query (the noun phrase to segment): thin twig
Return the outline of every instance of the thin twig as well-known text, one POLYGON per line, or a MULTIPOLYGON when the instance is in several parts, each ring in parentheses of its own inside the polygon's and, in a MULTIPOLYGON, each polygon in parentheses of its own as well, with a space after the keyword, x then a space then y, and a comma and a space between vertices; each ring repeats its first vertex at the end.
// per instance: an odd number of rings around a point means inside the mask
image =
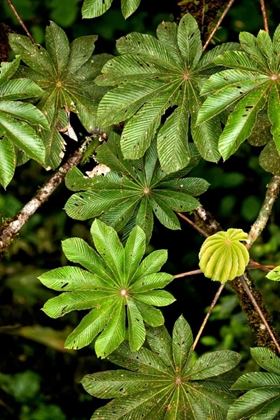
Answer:
POLYGON ((195 229, 204 236, 207 237, 209 236, 205 231, 198 226, 196 224, 183 214, 179 212, 177 212, 178 216, 179 216, 186 221, 195 229))
POLYGON ((280 176, 276 175, 273 175, 267 187, 265 198, 256 220, 252 226, 250 230, 246 244, 247 250, 251 247, 254 241, 258 238, 265 227, 271 214, 273 206, 278 195, 280 187, 280 176))
POLYGON ((246 281, 246 279, 245 274, 239 278, 243 286, 251 301, 259 315, 263 323, 276 347, 279 353, 280 353, 280 346, 271 329, 266 320, 253 295, 250 290, 246 281))
POLYGON ((194 350, 199 340, 202 333, 209 318, 216 303, 219 298, 222 291, 225 285, 226 284, 221 284, 212 302, 200 328, 195 339, 192 347, 193 349, 194 350))
POLYGON ((203 0, 202 11, 201 23, 201 27, 203 27, 204 23, 205 15, 205 0, 203 0))
POLYGON ((266 272, 269 272, 274 269, 278 265, 266 265, 260 264, 257 262, 251 259, 250 259, 249 263, 246 268, 249 269, 258 269, 262 270, 266 272))
POLYGON ((218 21, 213 30, 206 41, 203 47, 203 51, 205 51, 205 50, 216 32, 218 29, 222 21, 226 15, 228 11, 234 2, 234 0, 230 0, 221 16, 218 21))
POLYGON ((30 201, 22 208, 20 212, 15 215, 9 223, 3 224, 0 228, 0 253, 3 253, 8 247, 11 241, 19 232, 22 227, 37 210, 50 196, 63 181, 65 179, 66 175, 73 166, 77 166, 80 162, 88 145, 88 138, 77 151, 71 156, 67 160, 51 177, 30 201))
POLYGON ((175 280, 175 278, 180 278, 189 276, 194 275, 200 274, 203 272, 199 269, 195 270, 194 270, 187 272, 178 274, 173 276, 175 280))
POLYGON ((30 33, 24 23, 20 17, 11 0, 7 0, 7 2, 13 13, 22 27, 33 44, 36 44, 35 41, 30 33))
POLYGON ((265 31, 269 34, 269 30, 267 17, 265 5, 264 0, 260 0, 261 10, 263 18, 264 26, 265 31))

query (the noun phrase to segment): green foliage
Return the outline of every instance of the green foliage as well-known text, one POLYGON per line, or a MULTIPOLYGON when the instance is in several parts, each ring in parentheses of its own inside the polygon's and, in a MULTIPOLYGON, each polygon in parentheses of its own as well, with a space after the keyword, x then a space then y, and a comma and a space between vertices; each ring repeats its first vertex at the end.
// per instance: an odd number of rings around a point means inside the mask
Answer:
POLYGON ((280 362, 278 357, 272 352, 265 348, 251 348, 251 354, 257 364, 268 372, 253 372, 242 375, 234 384, 231 389, 248 391, 234 402, 230 408, 227 416, 227 420, 238 420, 242 418, 249 418, 253 420, 258 420, 262 419, 269 420, 279 418, 280 406, 280 362))
POLYGON ((24 371, 26 372, 18 373, 14 375, 0 373, 0 388, 7 393, 13 396, 16 401, 27 402, 31 400, 35 397, 38 392, 40 388, 40 383, 41 379, 38 374, 29 370, 24 371))
POLYGON ((92 224, 91 232, 94 244, 99 254, 85 242, 81 239, 77 238, 68 239, 63 242, 63 250, 68 259, 83 266, 89 271, 76 267, 67 266, 55 269, 40 276, 40 281, 46 286, 52 289, 64 292, 60 295, 47 301, 43 309, 46 314, 54 318, 60 317, 73 310, 92 309, 83 319, 76 329, 68 337, 64 347, 72 349, 78 349, 87 345, 95 339, 95 351, 98 356, 105 357, 113 351, 127 338, 132 351, 136 351, 143 345, 146 334, 145 323, 154 327, 164 324, 162 312, 153 306, 165 306, 171 304, 175 300, 169 292, 160 290, 172 281, 173 277, 165 273, 157 273, 167 259, 167 251, 154 251, 141 262, 146 248, 146 240, 145 235, 141 228, 137 226, 133 229, 129 236, 125 247, 123 247, 114 229, 97 220, 92 224))
POLYGON ((60 164, 65 148, 65 142, 58 129, 66 127, 68 123, 64 108, 68 111, 72 111, 77 113, 81 122, 89 132, 95 128, 95 115, 98 102, 105 91, 93 83, 94 78, 99 74, 101 68, 110 56, 106 54, 92 57, 97 36, 84 36, 76 39, 70 44, 64 31, 52 21, 46 29, 46 48, 32 44, 28 37, 16 34, 10 34, 10 43, 14 51, 28 67, 24 66, 20 67, 17 75, 30 79, 37 83, 43 91, 38 106, 49 122, 50 129, 41 131, 40 135, 44 142, 46 150, 46 165, 55 168, 60 164))
POLYGON ((266 108, 271 127, 271 131, 277 151, 280 152, 280 142, 279 138, 280 128, 280 100, 280 86, 279 82, 280 60, 279 50, 280 40, 280 26, 278 26, 274 34, 273 41, 264 30, 259 31, 257 38, 246 32, 241 32, 239 39, 243 51, 226 51, 214 59, 215 64, 230 68, 211 76, 200 91, 204 95, 209 95, 198 112, 197 125, 207 122, 229 107, 235 105, 227 120, 225 127, 219 139, 218 149, 224 160, 230 157, 239 147, 244 140, 251 135, 258 113, 266 108))
POLYGON ((157 39, 149 35, 134 33, 121 38, 117 42, 117 48, 121 56, 112 59, 102 69, 103 74, 96 79, 96 83, 103 86, 118 86, 106 94, 101 101, 98 108, 98 123, 102 126, 106 126, 123 121, 127 121, 121 136, 121 147, 124 157, 130 159, 135 159, 143 156, 156 134, 159 160, 162 168, 168 173, 177 171, 188 164, 191 156, 189 144, 190 135, 200 153, 208 161, 217 162, 220 157, 217 146, 221 129, 219 121, 216 117, 196 127, 197 113, 202 103, 199 92, 204 81, 216 68, 212 61, 226 49, 237 49, 237 44, 226 44, 217 47, 202 55, 202 46, 199 29, 195 20, 191 15, 185 15, 178 25, 168 22, 164 22, 157 27, 157 39), (170 114, 161 126, 161 119, 166 113, 170 114))
POLYGON ((225 232, 219 232, 207 238, 202 245, 199 254, 200 261, 199 264, 201 270, 206 277, 225 283, 225 282, 243 274, 250 258, 249 253, 245 246, 239 241, 246 241, 248 235, 243 230, 230 228, 225 232))
MULTIPOLYGON (((195 197, 207 191, 209 183, 200 177, 186 177, 202 157, 205 161, 217 163, 221 156, 226 161, 247 138, 251 145, 264 147, 259 160, 261 168, 280 176, 280 120, 279 115, 280 25, 276 30, 272 41, 264 30, 256 37, 244 31, 240 36, 240 44, 226 43, 204 52, 197 21, 187 13, 178 23, 162 22, 157 28, 157 37, 134 32, 117 40, 118 57, 107 55, 93 56, 97 35, 81 36, 70 44, 64 31, 52 21, 46 30, 45 48, 18 34, 11 34, 10 43, 17 58, 0 66, 0 182, 5 188, 14 176, 15 168, 32 158, 45 168, 55 169, 60 165, 66 146, 62 134, 69 130, 69 115, 73 111, 93 138, 81 162, 89 165, 94 157, 94 169, 84 173, 75 166, 66 176, 66 187, 74 192, 65 205, 66 214, 77 220, 93 219, 90 239, 84 224, 72 228, 84 233, 85 240, 75 237, 63 241, 64 255, 75 265, 62 266, 39 276, 40 281, 49 288, 62 293, 55 297, 50 291, 41 292, 26 273, 11 275, 6 283, 11 299, 28 309, 38 301, 47 301, 42 310, 53 319, 72 313, 71 323, 77 325, 72 332, 66 317, 59 322, 66 323, 58 330, 46 326, 18 324, 1 326, 0 332, 31 340, 48 347, 50 353, 56 349, 62 353, 62 343, 67 335, 65 346, 71 358, 74 350, 93 344, 96 354, 124 368, 87 375, 83 380, 84 388, 95 397, 113 400, 93 414, 92 419, 197 419, 238 420, 242 418, 271 419, 279 417, 279 384, 280 368, 279 359, 266 349, 252 349, 252 356, 267 372, 244 374, 232 385, 239 373, 234 370, 241 357, 233 351, 224 350, 197 356, 190 327, 182 315, 175 323, 172 338, 168 334, 160 308, 169 305, 176 300, 165 288, 173 279, 172 275, 159 271, 167 260, 167 250, 157 250, 144 257, 154 229, 154 215, 167 229, 181 229, 175 212, 192 212, 201 205, 195 197), (89 310, 78 325, 76 310, 89 310), (236 391, 249 391, 236 400, 236 391), (105 168, 104 175, 96 175, 101 166, 105 168), (99 147, 99 140, 110 139, 99 147), (95 250, 87 243, 92 239, 95 250)), ((205 276, 223 283, 243 274, 249 261, 249 254, 243 243, 248 237, 242 230, 232 228, 209 237, 201 247, 199 265, 205 276)), ((0 373, 0 386, 9 398, 23 405, 18 412, 20 419, 66 419, 63 410, 39 398, 40 376, 29 370, 19 374, 0 373)), ((235 310, 239 299, 227 295, 215 309, 212 318, 221 321, 230 319, 229 325, 223 325, 220 330, 221 341, 211 332, 201 340, 202 344, 217 348, 235 348, 247 332, 245 317, 235 310)), ((77 0, 71 0, 66 9, 56 0, 47 5, 60 22, 70 25, 77 13, 77 0)), ((221 166, 216 166, 216 184, 226 189, 241 185, 247 177, 236 168, 225 176, 221 166)), ((111 6, 112 0, 83 0, 82 13, 84 18, 99 16, 111 6)), ((257 215, 261 200, 253 194, 242 199, 240 215, 250 224, 257 215)), ((54 248, 52 234, 43 229, 41 235, 31 232, 30 236, 39 253, 54 248)), ((127 18, 138 8, 140 0, 121 0, 122 15, 127 18)), ((2 204, 5 214, 14 217, 15 202, 4 199, 2 204)), ((280 277, 277 267, 266 277, 278 281, 280 277)), ((230 195, 227 216, 238 198, 230 195)), ((30 19, 37 6, 32 4, 32 12, 26 11, 25 19, 30 19)), ((53 230, 62 229, 56 215, 53 230)), ((16 242, 14 254, 23 246, 16 242)), ((18 362, 26 361, 20 353, 18 362)), ((204 161, 207 178, 210 172, 204 161)), ((29 233, 37 222, 33 220, 29 233)))
POLYGON ((153 229, 154 214, 164 226, 170 229, 180 229, 180 224, 177 217, 172 211, 191 211, 200 205, 198 200, 193 197, 206 191, 208 183, 202 179, 189 177, 183 178, 199 161, 199 157, 196 151, 192 148, 192 156, 187 167, 176 173, 169 175, 161 169, 158 159, 155 140, 142 158, 131 161, 123 159, 119 143, 119 136, 113 133, 108 141, 98 148, 96 160, 112 169, 106 176, 96 176, 87 179, 77 168, 73 168, 66 176, 66 186, 71 190, 80 192, 72 195, 65 205, 65 210, 70 217, 81 220, 97 217, 118 231, 124 229, 124 239, 136 224, 144 230, 149 243, 153 229))
POLYGON ((47 129, 49 128, 48 122, 42 112, 33 105, 28 103, 23 102, 24 100, 38 98, 42 95, 43 91, 36 83, 26 78, 11 79, 19 67, 20 60, 18 56, 12 63, 2 63, 0 70, 0 173, 0 184, 6 187, 10 182, 14 175, 15 168, 19 162, 17 157, 19 150, 23 151, 27 156, 43 164, 45 159, 45 149, 42 139, 36 134, 35 127, 38 126, 47 129))
MULTIPOLYGON (((82 8, 82 14, 83 18, 92 18, 97 17, 101 15, 107 11, 110 7, 112 3, 112 0, 84 0, 82 8)), ((121 0, 121 8, 124 18, 128 18, 139 6, 141 0, 121 0)))
POLYGON ((224 420, 228 407, 233 400, 234 396, 229 390, 234 376, 230 371, 239 363, 240 357, 237 353, 230 351, 219 351, 204 355, 196 361, 192 362, 192 349, 193 339, 190 327, 182 315, 174 324, 172 339, 164 326, 153 329, 149 328, 147 332, 147 342, 150 348, 142 348, 136 353, 132 352, 124 342, 108 359, 114 363, 126 369, 102 372, 87 375, 82 381, 84 388, 93 396, 104 399, 113 398, 111 402, 96 411, 91 418, 92 420, 103 419, 117 419, 140 418, 161 420, 162 419, 193 419, 214 418, 218 420, 224 420))

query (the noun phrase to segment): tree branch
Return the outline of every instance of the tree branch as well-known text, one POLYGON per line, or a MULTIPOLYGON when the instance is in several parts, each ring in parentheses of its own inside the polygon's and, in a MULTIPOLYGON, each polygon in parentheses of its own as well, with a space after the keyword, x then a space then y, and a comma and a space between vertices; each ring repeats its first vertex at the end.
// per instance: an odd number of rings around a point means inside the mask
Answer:
POLYGON ((278 195, 280 187, 280 176, 276 175, 273 175, 267 187, 266 195, 261 208, 258 216, 256 220, 252 226, 249 233, 246 246, 248 250, 257 238, 261 233, 265 227, 271 214, 273 206, 278 195))
POLYGON ((267 17, 265 5, 264 0, 260 0, 261 10, 263 18, 264 26, 265 31, 269 34, 269 30, 267 17))
POLYGON ((20 17, 11 0, 7 0, 7 2, 13 13, 18 21, 22 27, 33 44, 36 44, 35 41, 30 33, 24 23, 20 17))
POLYGON ((230 8, 234 2, 234 0, 230 0, 223 12, 213 30, 210 34, 205 43, 203 47, 203 51, 205 51, 205 50, 216 32, 218 29, 220 25, 227 13, 230 8))
POLYGON ((250 281, 246 276, 246 274, 245 274, 239 278, 242 284, 252 303, 263 323, 263 324, 258 325, 261 330, 267 330, 267 332, 271 338, 275 346, 278 351, 279 354, 280 352, 280 346, 276 339, 275 335, 267 321, 255 298, 251 292, 250 287, 249 289, 250 281), (249 285, 247 283, 248 281, 249 285))
POLYGON ((209 308, 201 326, 197 334, 192 347, 193 349, 194 350, 206 325, 207 322, 211 314, 213 309, 217 302, 223 289, 224 289, 225 284, 221 284, 217 292, 216 293, 214 298, 209 308))
POLYGON ((22 227, 37 210, 50 196, 63 181, 66 175, 72 167, 77 166, 80 162, 87 147, 88 143, 88 138, 79 149, 75 151, 73 155, 69 157, 67 161, 58 169, 37 193, 22 209, 22 210, 8 222, 3 223, 0 229, 0 254, 6 251, 12 240, 19 232, 22 227))

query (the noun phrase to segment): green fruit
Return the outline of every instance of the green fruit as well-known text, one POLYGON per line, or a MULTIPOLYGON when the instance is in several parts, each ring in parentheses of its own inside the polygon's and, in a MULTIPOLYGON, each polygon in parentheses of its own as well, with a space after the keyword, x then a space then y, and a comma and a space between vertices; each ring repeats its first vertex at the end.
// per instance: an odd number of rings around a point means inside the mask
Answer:
POLYGON ((202 245, 199 255, 200 262, 199 263, 199 267, 206 277, 224 283, 229 280, 233 280, 234 278, 243 274, 249 262, 249 252, 241 241, 246 241, 248 234, 243 231, 244 230, 231 228, 224 232, 219 232, 207 238, 202 245))

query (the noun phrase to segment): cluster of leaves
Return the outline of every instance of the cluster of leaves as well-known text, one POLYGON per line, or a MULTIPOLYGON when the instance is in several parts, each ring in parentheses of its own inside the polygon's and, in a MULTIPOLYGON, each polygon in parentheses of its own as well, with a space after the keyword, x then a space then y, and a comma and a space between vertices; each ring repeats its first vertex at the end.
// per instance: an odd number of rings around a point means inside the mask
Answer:
MULTIPOLYGON (((37 104, 37 108, 44 114, 41 125, 46 118, 49 124, 49 129, 42 130, 38 133, 43 140, 46 151, 45 165, 54 169, 60 164, 65 146, 65 142, 59 131, 68 125, 67 112, 72 110, 77 113, 81 122, 90 133, 95 127, 94 116, 96 112, 97 104, 106 90, 95 85, 93 81, 100 72, 103 65, 111 57, 106 54, 92 56, 97 35, 85 36, 76 39, 70 44, 64 31, 52 21, 47 28, 45 37, 46 49, 33 44, 28 37, 16 34, 10 34, 10 43, 13 50, 27 66, 20 66, 15 76, 30 79, 40 87, 40 99, 37 104)), ((46 122, 44 128, 48 127, 46 122)))
MULTIPOLYGON (((176 299, 163 288, 173 280, 173 275, 158 272, 167 259, 167 251, 155 251, 143 259, 153 229, 154 215, 168 229, 180 229, 180 224, 174 212, 192 211, 200 205, 196 197, 209 187, 204 179, 185 177, 199 161, 199 155, 211 162, 230 157, 247 137, 254 136, 253 128, 264 118, 264 130, 271 129, 262 157, 264 163, 274 157, 275 164, 262 164, 274 173, 278 173, 280 145, 280 84, 280 25, 271 40, 264 30, 255 37, 245 32, 240 35, 240 44, 226 43, 204 53, 197 23, 188 13, 177 24, 164 22, 157 28, 157 38, 135 32, 117 40, 119 56, 111 59, 110 55, 92 56, 97 36, 80 37, 70 44, 64 31, 52 22, 46 30, 46 49, 33 44, 28 37, 12 34, 9 39, 14 52, 20 55, 11 64, 2 64, 0 78, 0 155, 0 182, 5 188, 11 180, 16 166, 31 158, 54 170, 61 162, 65 146, 61 133, 69 124, 67 116, 73 110, 89 133, 98 126, 105 130, 117 123, 125 123, 120 137, 112 131, 108 142, 99 147, 96 158, 98 162, 109 167, 111 171, 105 176, 86 177, 75 167, 67 175, 66 186, 75 192, 66 203, 65 209, 68 215, 79 220, 97 218, 90 229, 96 251, 80 238, 74 238, 63 241, 63 250, 69 260, 84 267, 70 266, 57 268, 40 276, 40 281, 46 286, 62 293, 46 302, 43 311, 54 319, 75 310, 90 310, 66 340, 65 348, 78 349, 94 341, 96 356, 105 357, 127 369, 98 373, 84 377, 83 385, 91 395, 115 399, 96 412, 92 418, 200 419, 209 418, 234 420, 243 417, 272 419, 279 413, 279 359, 262 349, 252 349, 252 357, 270 373, 247 374, 238 379, 231 389, 250 391, 233 403, 236 394, 230 390, 235 378, 233 371, 241 356, 228 350, 204 355, 194 363, 192 359, 192 332, 182 316, 175 323, 172 339, 167 333, 161 311, 155 307, 170 305, 176 299), (121 230, 124 246, 117 235, 121 230), (149 348, 143 347, 146 338, 149 348), (26 65, 20 66, 20 58, 26 65), (226 122, 223 131, 221 121, 226 122)), ((200 252, 200 266, 205 275, 223 283, 243 273, 249 260, 249 254, 241 241, 246 240, 246 235, 242 230, 230 229, 206 240, 200 252)), ((113 0, 85 0, 82 9, 83 17, 93 17, 104 13, 110 6, 113 0)), ((122 13, 127 17, 136 10, 141 0, 122 0, 122 13)), ((278 280, 276 271, 271 278, 278 280)))
POLYGON ((169 22, 164 22, 157 27, 157 39, 152 36, 138 33, 133 33, 117 40, 117 48, 120 55, 106 63, 102 70, 103 74, 96 79, 97 84, 103 86, 118 86, 106 93, 99 104, 97 120, 99 125, 104 126, 126 121, 121 138, 121 149, 125 158, 134 159, 142 157, 156 135, 159 160, 162 168, 168 173, 178 171, 189 163, 190 157, 189 138, 191 137, 202 157, 208 161, 217 162, 221 156, 218 150, 218 140, 221 133, 221 126, 218 118, 213 118, 200 125, 196 125, 197 116, 202 103, 199 91, 209 76, 219 68, 213 62, 216 57, 226 50, 238 49, 238 44, 232 43, 226 43, 215 48, 208 52, 203 53, 199 29, 195 20, 191 15, 187 14, 180 20, 179 25, 169 22), (162 118, 168 111, 169 115, 162 124, 162 118))
POLYGON ((136 160, 125 160, 122 156, 118 134, 113 133, 109 136, 109 141, 98 148, 96 158, 98 162, 107 166, 112 170, 105 176, 96 176, 92 178, 85 177, 80 170, 74 168, 67 174, 66 183, 69 190, 81 192, 72 195, 65 205, 65 210, 70 217, 80 220, 99 217, 104 222, 118 231, 124 229, 124 240, 135 224, 139 226, 144 230, 149 243, 153 229, 153 214, 166 227, 170 229, 180 229, 180 223, 173 211, 191 211, 200 205, 199 201, 193 197, 201 194, 207 190, 209 185, 204 179, 189 177, 183 178, 199 161, 199 156, 194 148, 192 151, 192 156, 188 165, 179 172, 167 175, 161 168, 158 160, 155 140, 151 145, 143 157, 136 160))
POLYGON ((74 310, 92 309, 68 337, 65 344, 65 348, 78 349, 89 344, 95 339, 95 351, 98 356, 105 357, 117 348, 127 338, 132 351, 138 350, 144 343, 146 334, 145 323, 154 327, 164 324, 162 312, 152 306, 165 306, 171 304, 175 300, 169 292, 160 290, 173 280, 173 275, 158 272, 167 259, 167 252, 163 250, 154 251, 141 262, 146 249, 146 237, 141 228, 137 226, 130 232, 125 248, 121 243, 115 230, 96 219, 91 228, 93 241, 98 253, 84 241, 78 238, 67 239, 63 243, 63 250, 68 259, 83 266, 86 270, 76 267, 67 266, 55 269, 43 274, 39 278, 44 285, 50 288, 64 293, 47 301, 43 309, 47 315, 56 318, 64 315, 74 310))
POLYGON ((228 413, 227 420, 238 420, 242 418, 261 419, 272 420, 279 417, 280 409, 280 360, 276 355, 266 348, 251 348, 251 355, 258 365, 268 372, 253 372, 242 375, 234 384, 231 389, 236 390, 248 391, 234 402, 231 406, 228 413))
POLYGON ((204 355, 194 362, 192 358, 193 351, 192 349, 193 339, 190 327, 181 315, 174 325, 172 339, 169 335, 165 327, 149 328, 147 332, 147 343, 149 348, 142 347, 138 352, 132 352, 125 342, 108 359, 114 363, 126 369, 95 373, 84 377, 82 383, 87 392, 96 397, 106 399, 114 398, 115 399, 96 411, 91 418, 92 420, 103 419, 111 419, 140 418, 161 420, 166 419, 199 419, 214 418, 218 420, 224 420, 230 405, 233 401, 235 396, 230 387, 235 379, 235 374, 231 371, 239 363, 240 355, 230 350, 218 351, 204 355))
POLYGON ((261 162, 269 162, 264 169, 274 172, 279 165, 279 156, 276 164, 271 165, 271 155, 278 155, 280 151, 280 61, 280 24, 276 30, 272 40, 264 30, 259 31, 257 38, 246 32, 241 32, 239 37, 242 51, 226 51, 214 59, 215 64, 229 68, 211 76, 202 88, 201 94, 209 96, 199 110, 197 122, 199 124, 207 122, 228 108, 234 107, 230 113, 223 131, 219 139, 219 151, 225 160, 232 155, 251 134, 259 112, 265 109, 267 114, 272 137, 263 152, 261 162))
POLYGON ((6 187, 13 177, 16 166, 25 162, 27 158, 31 158, 43 164, 45 160, 45 148, 42 140, 37 134, 34 126, 39 125, 41 129, 48 129, 49 125, 47 120, 42 112, 33 105, 25 102, 25 100, 38 98, 42 95, 43 91, 35 82, 25 78, 16 78, 12 79, 20 64, 20 58, 18 57, 11 63, 2 63, 0 77, 0 157, 0 184, 6 187))

